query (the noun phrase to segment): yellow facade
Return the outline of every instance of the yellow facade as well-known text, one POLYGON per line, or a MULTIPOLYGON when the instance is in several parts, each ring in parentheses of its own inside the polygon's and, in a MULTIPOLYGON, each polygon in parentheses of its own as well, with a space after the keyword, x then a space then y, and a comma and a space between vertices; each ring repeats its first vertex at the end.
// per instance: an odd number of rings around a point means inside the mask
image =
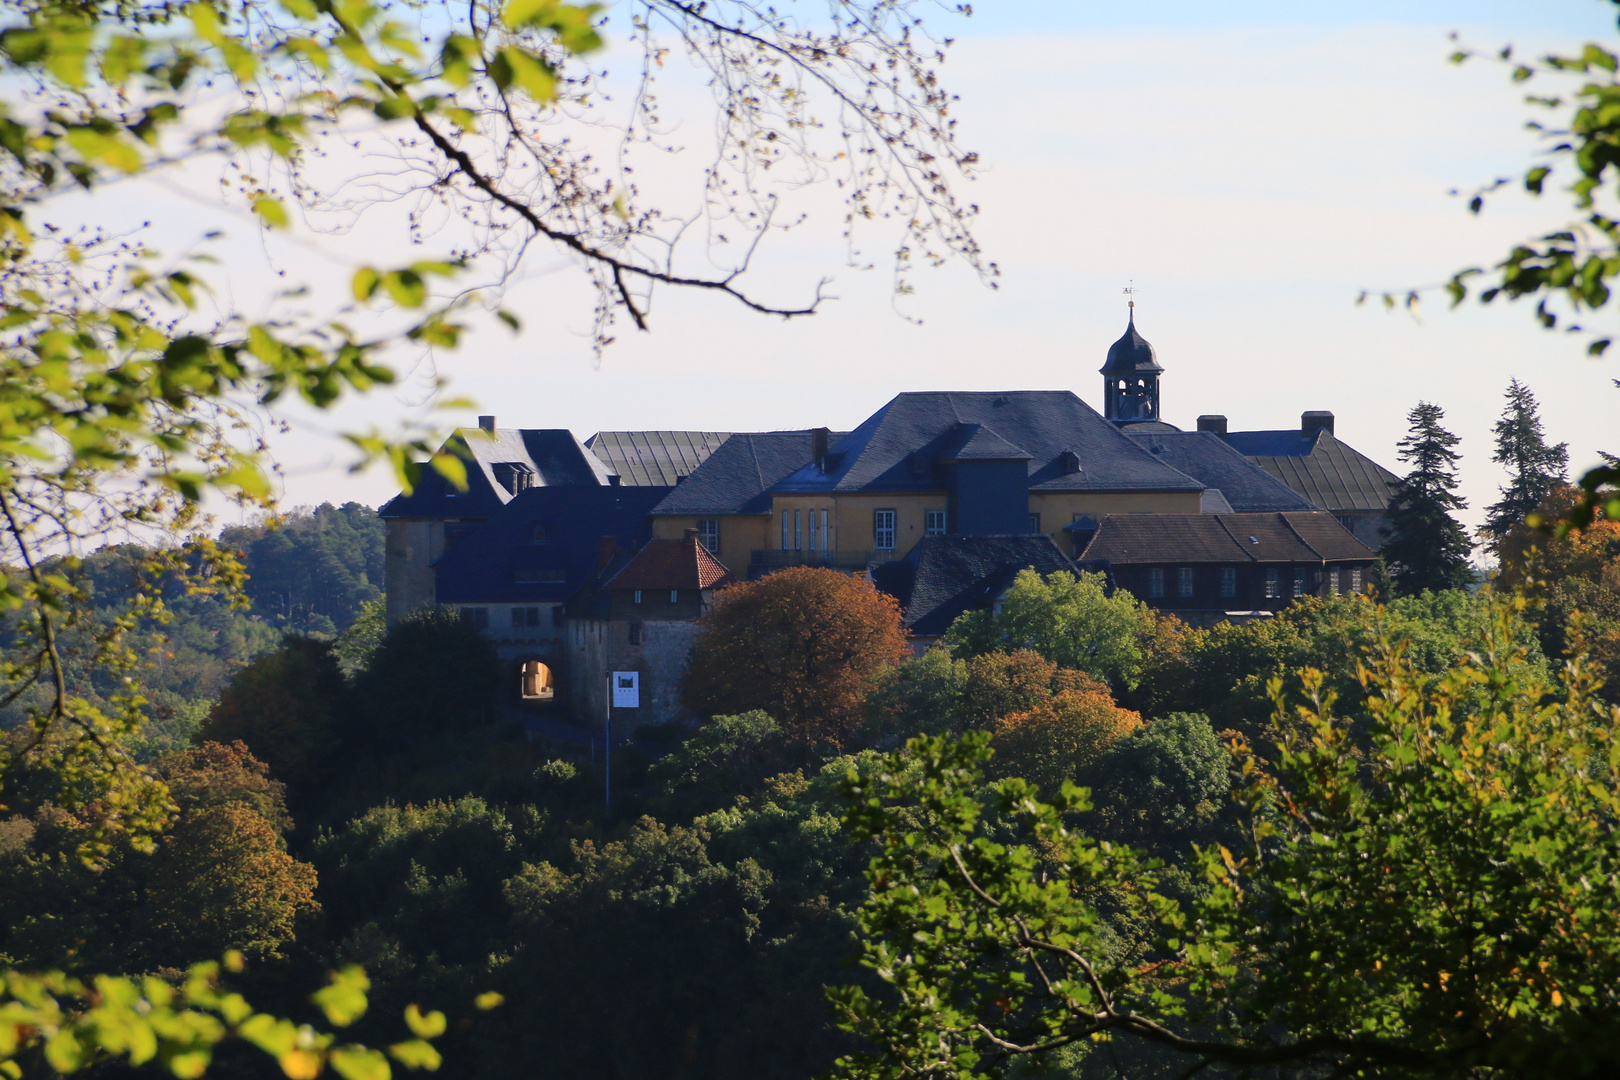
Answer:
MULTIPOLYGON (((775 495, 770 515, 714 515, 720 523, 720 560, 738 577, 748 574, 754 551, 796 550, 809 555, 811 548, 810 514, 816 514, 815 551, 881 559, 902 557, 925 535, 927 510, 946 511, 948 499, 944 489, 933 492, 806 494, 775 495), (895 510, 895 542, 892 550, 878 550, 874 516, 877 510, 895 510), (787 512, 788 543, 784 546, 782 513, 787 512), (820 529, 821 512, 826 511, 827 531, 820 529)), ((1196 492, 1030 492, 1030 514, 1038 514, 1040 530, 1050 536, 1065 554, 1073 554, 1070 536, 1063 531, 1081 513, 1099 518, 1118 513, 1199 513, 1200 495, 1196 492)), ((659 516, 653 519, 653 536, 662 539, 680 539, 687 529, 697 529, 699 516, 659 516)))
MULTIPOLYGON (((714 554, 739 579, 748 573, 752 551, 774 546, 770 538, 769 526, 772 518, 768 515, 705 515, 704 520, 719 520, 720 550, 714 554)), ((667 516, 659 515, 652 518, 653 537, 657 539, 682 539, 687 529, 698 529, 699 516, 667 516)))

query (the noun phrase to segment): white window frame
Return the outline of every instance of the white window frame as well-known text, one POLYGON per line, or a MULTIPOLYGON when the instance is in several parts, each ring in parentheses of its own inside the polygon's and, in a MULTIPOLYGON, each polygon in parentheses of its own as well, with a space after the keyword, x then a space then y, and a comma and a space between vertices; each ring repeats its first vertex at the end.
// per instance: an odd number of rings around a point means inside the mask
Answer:
POLYGON ((1221 572, 1220 596, 1224 599, 1236 598, 1237 593, 1237 570, 1232 567, 1222 567, 1221 572))
POLYGON ((1194 567, 1180 567, 1177 571, 1177 594, 1179 598, 1191 598, 1195 596, 1195 584, 1194 567))
POLYGON ((1164 569, 1160 567, 1151 567, 1148 571, 1148 597, 1155 599, 1162 599, 1165 595, 1165 576, 1164 569))
POLYGON ((1356 594, 1360 595, 1363 585, 1363 572, 1361 567, 1355 567, 1350 569, 1350 577, 1351 591, 1356 594))
POLYGON ((1335 597, 1340 596, 1340 571, 1338 567, 1331 567, 1328 572, 1328 588, 1330 596, 1335 597))
POLYGON ((643 598, 642 594, 642 590, 633 590, 633 603, 638 605, 642 603, 643 598))
POLYGON ((801 512, 798 508, 793 511, 793 539, 794 541, 793 550, 798 551, 803 550, 803 538, 801 518, 801 512))
POLYGON ((671 589, 669 592, 669 603, 678 603, 679 595, 679 590, 675 589, 671 589))
POLYGON ((1281 597, 1281 581, 1279 567, 1268 567, 1266 571, 1265 594, 1266 599, 1276 599, 1281 597))
POLYGON ((699 519, 696 524, 699 542, 711 553, 718 553, 720 545, 720 523, 718 519, 699 519))
POLYGON ((1303 567, 1293 567, 1292 598, 1296 599, 1307 595, 1307 587, 1308 571, 1303 567))
POLYGON ((781 513, 781 549, 785 551, 790 550, 791 530, 791 518, 790 511, 784 509, 781 513))
POLYGON ((942 537, 946 535, 947 523, 947 511, 943 509, 925 510, 925 537, 942 537))
POLYGON ((896 521, 897 512, 893 509, 875 509, 873 513, 873 537, 874 549, 880 551, 896 551, 897 533, 896 521))
POLYGON ((818 526, 817 511, 813 508, 807 511, 808 550, 813 553, 819 550, 820 531, 818 526))

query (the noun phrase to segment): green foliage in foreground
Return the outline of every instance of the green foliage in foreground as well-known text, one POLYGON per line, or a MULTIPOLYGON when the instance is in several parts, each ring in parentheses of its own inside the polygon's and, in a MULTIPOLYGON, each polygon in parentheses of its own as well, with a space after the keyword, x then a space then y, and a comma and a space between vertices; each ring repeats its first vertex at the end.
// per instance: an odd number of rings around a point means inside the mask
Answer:
POLYGON ((1574 1077, 1607 1075, 1620 1041, 1620 710, 1600 703, 1580 662, 1569 665, 1563 689, 1550 685, 1521 662, 1504 606, 1498 633, 1434 685, 1398 645, 1381 645, 1370 660, 1361 721, 1347 724, 1318 675, 1306 673, 1304 703, 1275 702, 1279 741, 1269 761, 1240 749, 1239 789, 1250 840, 1235 849, 1213 844, 1198 851, 1203 895, 1184 901, 1162 896, 1155 871, 1128 848, 1097 841, 1074 829, 1070 815, 1087 807, 1087 793, 1070 785, 1050 804, 1017 779, 982 794, 985 738, 920 738, 876 769, 849 773, 850 828, 883 846, 867 874, 872 893, 861 911, 862 962, 886 984, 878 995, 847 987, 833 994, 845 1024, 877 1046, 876 1055, 842 1060, 844 1078, 991 1077, 1096 1043, 1147 1043, 1181 1055, 1185 1068, 1291 1066, 1341 1077, 1574 1077))
MULTIPOLYGON (((346 1080, 389 1080, 391 1070, 388 1057, 412 1070, 438 1068, 441 1058, 431 1041, 445 1033, 445 1014, 408 1007, 403 1014, 411 1037, 389 1045, 384 1052, 356 1043, 338 1043, 336 1035, 255 1010, 241 995, 220 986, 221 964, 206 962, 193 966, 177 986, 154 977, 138 979, 100 975, 88 983, 56 973, 31 976, 8 971, 0 975, 0 1074, 15 1080, 43 1064, 58 1073, 71 1073, 115 1060, 138 1066, 152 1062, 183 1080, 200 1076, 208 1069, 216 1047, 230 1039, 242 1041, 273 1057, 290 1080, 311 1080, 329 1067, 346 1080)), ((333 1027, 347 1027, 367 1012, 369 981, 360 967, 347 967, 311 997, 333 1027)), ((244 968, 241 954, 229 953, 223 970, 237 974, 244 968)), ((480 997, 478 1008, 493 1008, 500 1004, 499 994, 480 997)))

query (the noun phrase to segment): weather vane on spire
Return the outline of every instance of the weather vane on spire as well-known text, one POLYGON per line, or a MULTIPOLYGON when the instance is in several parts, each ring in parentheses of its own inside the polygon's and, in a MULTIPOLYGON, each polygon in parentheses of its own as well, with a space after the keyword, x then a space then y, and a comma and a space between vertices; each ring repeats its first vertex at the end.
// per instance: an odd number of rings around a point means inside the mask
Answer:
POLYGON ((1129 284, 1122 289, 1123 293, 1131 297, 1127 304, 1130 309, 1134 309, 1135 305, 1134 295, 1138 292, 1134 285, 1134 279, 1130 279, 1129 284))

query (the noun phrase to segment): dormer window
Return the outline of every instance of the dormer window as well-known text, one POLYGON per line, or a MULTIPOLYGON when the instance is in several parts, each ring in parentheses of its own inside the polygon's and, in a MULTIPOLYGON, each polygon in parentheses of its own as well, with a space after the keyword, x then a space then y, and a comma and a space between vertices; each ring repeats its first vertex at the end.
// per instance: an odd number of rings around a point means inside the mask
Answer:
POLYGON ((499 462, 492 465, 492 471, 496 481, 510 494, 514 496, 534 485, 535 473, 528 464, 520 462, 499 462))
POLYGON ((1065 450, 1059 456, 1059 464, 1061 471, 1065 474, 1069 474, 1083 471, 1078 454, 1071 450, 1065 450))

